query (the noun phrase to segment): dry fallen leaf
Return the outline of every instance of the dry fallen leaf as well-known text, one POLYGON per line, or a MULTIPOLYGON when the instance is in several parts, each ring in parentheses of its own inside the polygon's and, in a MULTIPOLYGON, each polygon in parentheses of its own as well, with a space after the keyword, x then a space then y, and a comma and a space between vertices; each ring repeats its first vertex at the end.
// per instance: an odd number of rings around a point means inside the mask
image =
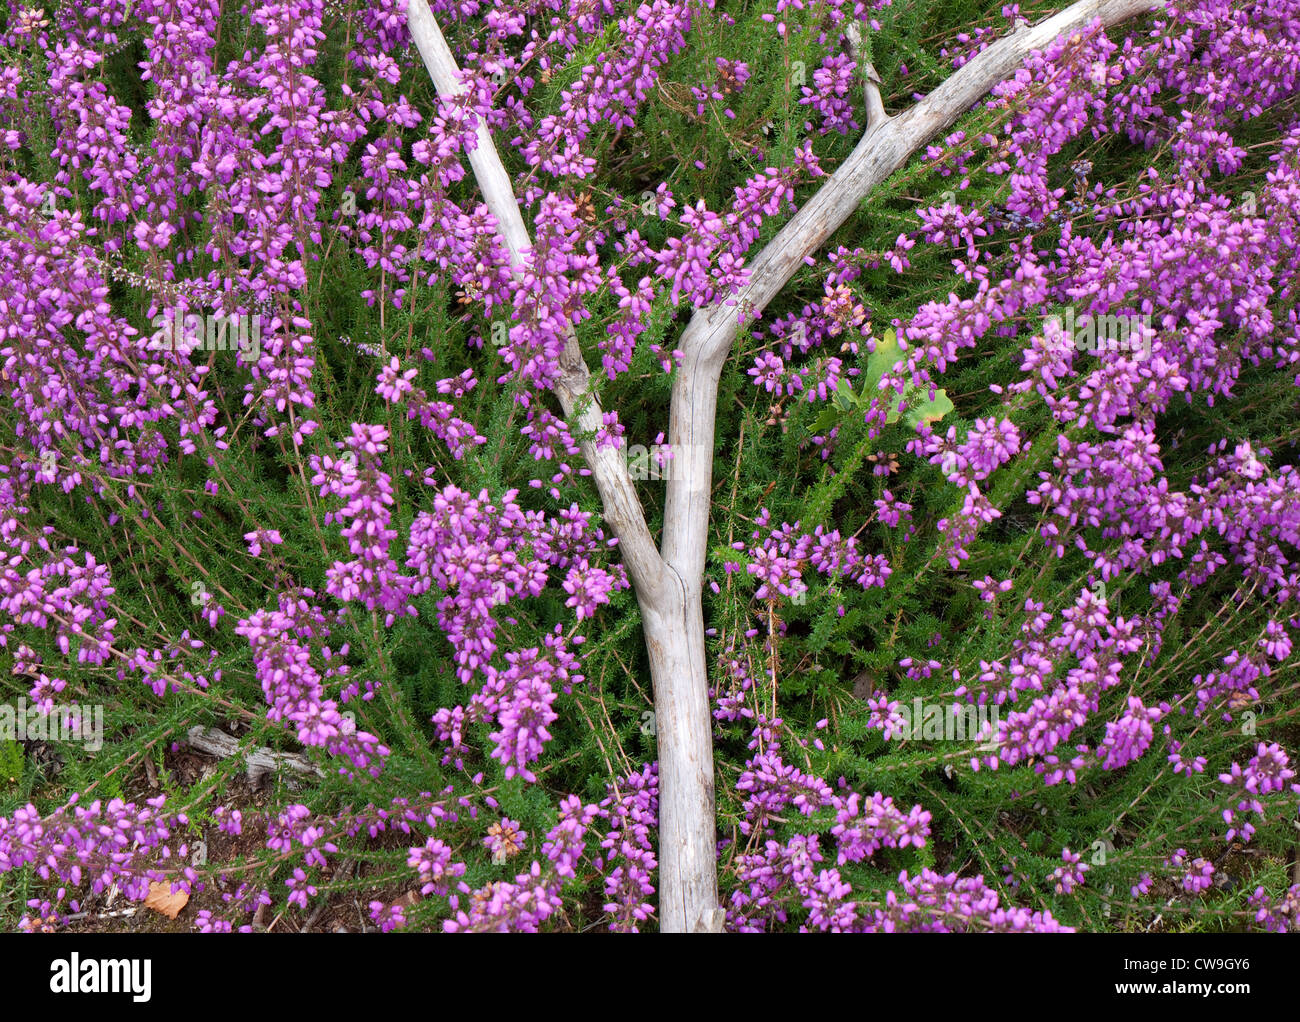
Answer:
POLYGON ((853 680, 853 693, 856 698, 863 700, 869 700, 874 693, 877 676, 870 670, 863 670, 853 680))
POLYGON ((174 894, 170 892, 171 884, 167 882, 150 882, 149 894, 144 903, 146 908, 150 908, 165 915, 170 919, 175 919, 188 902, 190 896, 182 891, 178 891, 174 894))

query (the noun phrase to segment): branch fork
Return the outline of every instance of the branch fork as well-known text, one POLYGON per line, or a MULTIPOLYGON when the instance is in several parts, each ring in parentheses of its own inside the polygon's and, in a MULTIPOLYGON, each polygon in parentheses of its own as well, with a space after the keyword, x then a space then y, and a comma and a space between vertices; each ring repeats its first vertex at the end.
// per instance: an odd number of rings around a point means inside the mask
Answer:
MULTIPOLYGON (((675 458, 668 485, 662 538, 657 550, 621 452, 591 440, 603 424, 601 405, 590 389, 590 375, 571 325, 560 361, 560 378, 555 389, 565 413, 588 439, 579 441, 638 597, 653 678, 658 740, 660 799, 660 928, 666 932, 717 932, 725 916, 717 896, 712 741, 702 608, 702 586, 707 547, 719 377, 739 330, 738 308, 760 314, 811 255, 852 215, 873 188, 906 163, 917 149, 946 129, 1019 66, 1026 55, 1099 18, 1106 28, 1163 7, 1163 0, 1082 0, 1034 26, 1023 24, 976 55, 917 104, 895 117, 885 113, 878 75, 869 61, 863 64, 866 131, 850 156, 751 262, 748 284, 728 304, 696 309, 677 346, 685 355, 673 378, 669 434, 675 458)), ((468 157, 486 202, 517 265, 532 244, 511 185, 486 125, 479 121, 477 147, 468 157)), ((425 0, 409 0, 408 27, 440 95, 448 99, 464 92, 456 62, 425 0)), ((847 29, 851 48, 861 51, 861 27, 855 22, 847 29)))

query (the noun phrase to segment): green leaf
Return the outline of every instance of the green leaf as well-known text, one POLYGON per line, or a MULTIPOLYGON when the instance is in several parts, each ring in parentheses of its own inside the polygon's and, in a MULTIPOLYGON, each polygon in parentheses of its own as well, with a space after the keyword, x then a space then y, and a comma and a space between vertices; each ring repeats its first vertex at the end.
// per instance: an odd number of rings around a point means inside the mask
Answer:
POLYGON ((844 414, 853 410, 860 403, 860 397, 854 393, 852 383, 847 379, 841 378, 831 400, 821 411, 814 420, 811 427, 810 435, 824 435, 839 424, 844 414))
POLYGON ((834 406, 842 411, 850 411, 859 403, 851 382, 846 378, 841 378, 838 383, 836 391, 832 399, 834 406))
MULTIPOLYGON (((866 372, 866 377, 878 385, 881 378, 899 361, 904 358, 904 354, 898 343, 896 332, 891 328, 881 337, 876 339, 875 350, 869 354, 866 372)), ((875 387, 867 388, 874 391, 875 387)))
POLYGON ((827 406, 821 411, 812 424, 810 435, 825 435, 839 423, 841 418, 841 411, 833 406, 827 406))
POLYGON ((920 422, 936 422, 955 409, 944 390, 937 391, 934 401, 928 399, 928 392, 912 387, 901 397, 892 388, 881 393, 880 381, 904 356, 895 331, 891 329, 876 341, 875 350, 869 354, 867 368, 863 376, 865 382, 861 392, 856 392, 847 378, 841 378, 830 403, 821 411, 812 424, 812 435, 823 435, 839 423, 845 412, 867 409, 875 398, 888 408, 886 424, 895 424, 902 418, 912 429, 920 422))
POLYGON ((913 393, 913 399, 906 413, 905 420, 908 426, 914 429, 921 422, 930 423, 938 421, 955 409, 945 390, 941 389, 936 392, 935 400, 928 400, 928 390, 918 390, 913 393))

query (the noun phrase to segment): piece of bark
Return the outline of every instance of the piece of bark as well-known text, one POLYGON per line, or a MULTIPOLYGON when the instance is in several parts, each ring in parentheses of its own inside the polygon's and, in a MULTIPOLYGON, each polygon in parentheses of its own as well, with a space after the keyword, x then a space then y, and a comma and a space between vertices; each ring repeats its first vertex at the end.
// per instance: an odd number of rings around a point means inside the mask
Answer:
MULTIPOLYGON (((249 781, 255 786, 267 775, 282 767, 297 773, 324 777, 324 771, 304 756, 294 753, 277 752, 265 747, 243 751, 249 781)), ((199 751, 221 758, 227 758, 241 753, 239 740, 216 729, 195 726, 188 731, 188 743, 199 751)))

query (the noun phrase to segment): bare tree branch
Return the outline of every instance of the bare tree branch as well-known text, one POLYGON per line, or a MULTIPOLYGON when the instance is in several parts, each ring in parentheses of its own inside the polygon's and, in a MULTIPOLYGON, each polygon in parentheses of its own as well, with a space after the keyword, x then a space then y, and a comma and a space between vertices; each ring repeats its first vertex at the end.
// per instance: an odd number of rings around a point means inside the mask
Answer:
MULTIPOLYGON (((668 482, 661 547, 663 557, 685 586, 686 617, 676 641, 687 646, 675 656, 688 667, 673 683, 685 730, 700 747, 676 753, 701 759, 712 751, 701 587, 707 554, 718 389, 721 372, 739 329, 737 309, 757 314, 778 294, 802 264, 848 219, 873 188, 905 163, 918 148, 949 126, 1017 68, 1028 53, 1099 18, 1108 27, 1161 6, 1161 0, 1085 0, 1032 28, 1024 27, 978 54, 922 101, 899 116, 887 117, 871 72, 865 75, 868 115, 867 131, 849 158, 751 263, 750 282, 737 296, 734 304, 697 309, 677 345, 685 354, 673 380, 669 435, 675 459, 668 482)), ((710 843, 715 839, 711 770, 708 790, 681 793, 676 812, 709 814, 699 825, 710 843)), ((707 921, 714 905, 702 895, 672 918, 661 904, 661 919, 707 921)), ((685 888, 704 891, 703 881, 697 878, 685 888)))
MULTIPOLYGON (((324 777, 324 771, 309 759, 301 754, 278 752, 265 747, 244 750, 244 756, 250 781, 256 786, 263 775, 274 772, 282 766, 299 773, 324 777)), ((188 741, 191 747, 219 758, 226 758, 237 754, 241 748, 239 740, 221 731, 199 725, 188 729, 188 741)))
POLYGON ((864 85, 864 101, 866 112, 865 128, 869 132, 889 118, 885 111, 879 87, 881 80, 872 63, 864 59, 862 51, 862 37, 860 23, 855 21, 849 23, 845 31, 852 59, 861 66, 864 85))
MULTIPOLYGON (((620 542, 621 557, 638 592, 654 597, 670 581, 645 521, 643 509, 629 475, 622 449, 610 446, 598 447, 592 440, 578 440, 603 502, 605 519, 620 542)), ((518 274, 526 264, 525 255, 534 245, 521 215, 510 178, 504 167, 487 126, 480 120, 477 126, 477 147, 468 154, 470 165, 518 274)), ((411 0, 408 9, 408 27, 439 95, 448 100, 464 94, 466 90, 453 55, 426 1, 411 0)), ((572 326, 568 326, 565 348, 560 361, 561 376, 556 392, 566 415, 582 434, 594 434, 603 426, 601 402, 590 390, 590 376, 572 326)))
MULTIPOLYGON (((579 441, 603 502, 604 518, 616 537, 641 608, 654 692, 659 769, 659 846, 660 926, 667 932, 684 932, 698 925, 717 925, 717 906, 712 739, 703 656, 702 614, 698 605, 698 583, 694 604, 688 599, 689 587, 659 556, 620 449, 596 446, 590 439, 579 441)), ((533 246, 511 185, 486 125, 479 121, 476 147, 468 159, 517 268, 525 266, 523 254, 533 246)), ((425 0, 409 0, 408 26, 440 96, 451 99, 465 92, 456 62, 425 0)), ((571 326, 560 362, 561 378, 556 390, 567 417, 575 418, 582 433, 594 434, 603 424, 600 403, 590 391, 590 375, 571 326)))
POLYGON ((851 216, 872 189, 905 163, 920 146, 950 126, 1000 82, 1011 76, 1031 50, 1044 48, 1062 34, 1074 32, 1097 18, 1108 27, 1163 6, 1162 0, 1084 0, 1033 27, 1024 26, 981 51, 920 102, 897 117, 872 120, 854 152, 750 264, 749 284, 737 294, 734 307, 718 305, 696 311, 677 345, 686 354, 674 383, 669 440, 685 454, 668 483, 663 552, 667 562, 688 580, 700 576, 704 570, 716 402, 716 381, 739 330, 737 308, 756 315, 764 309, 812 254, 851 216))
MULTIPOLYGON (((865 134, 849 158, 751 263, 749 282, 732 304, 696 310, 678 345, 686 355, 674 378, 669 418, 673 451, 660 552, 656 550, 621 452, 580 441, 640 602, 654 686, 660 785, 660 927, 666 932, 717 931, 725 916, 717 900, 712 744, 702 607, 702 582, 706 555, 719 376, 739 329, 736 308, 756 315, 777 295, 798 269, 852 214, 872 189, 905 163, 918 148, 954 122, 1016 68, 1028 53, 1099 18, 1107 27, 1162 6, 1162 0, 1083 0, 1036 26, 1024 26, 981 52, 918 104, 896 117, 886 115, 874 67, 865 62, 863 72, 867 117, 865 134)), ((485 124, 479 122, 477 150, 470 154, 471 166, 517 266, 531 245, 513 190, 485 124)), ((425 0, 409 0, 408 25, 439 93, 446 99, 463 93, 458 67, 425 0)), ((590 392, 590 374, 570 326, 556 389, 565 413, 590 435, 602 426, 600 404, 590 392)))

